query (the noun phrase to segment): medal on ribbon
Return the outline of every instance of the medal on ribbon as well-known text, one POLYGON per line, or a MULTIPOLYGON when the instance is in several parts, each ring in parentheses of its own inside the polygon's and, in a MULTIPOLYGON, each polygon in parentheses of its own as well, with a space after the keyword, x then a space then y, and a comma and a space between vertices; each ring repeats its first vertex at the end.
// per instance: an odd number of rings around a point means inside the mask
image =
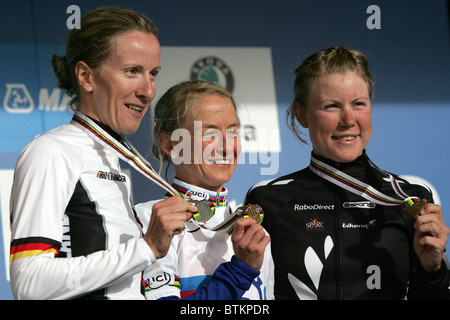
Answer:
MULTIPOLYGON (((87 133, 89 136, 99 143, 113 148, 121 159, 129 164, 147 178, 166 190, 169 196, 181 195, 188 201, 193 202, 198 210, 193 216, 193 222, 202 228, 214 231, 220 231, 224 230, 229 234, 233 233, 235 223, 241 216, 245 210, 237 210, 232 213, 224 220, 215 219, 215 211, 217 205, 225 204, 230 212, 232 212, 225 200, 221 198, 216 199, 216 203, 211 200, 193 201, 181 190, 165 181, 140 154, 125 137, 122 137, 123 141, 118 141, 89 118, 81 113, 76 112, 72 119, 71 124, 76 126, 87 133)), ((262 210, 255 209, 252 207, 247 211, 247 215, 252 217, 260 223, 262 220, 262 210)))
POLYGON ((423 208, 427 202, 427 200, 425 199, 421 199, 417 197, 410 197, 406 199, 405 199, 402 205, 403 208, 407 213, 410 216, 414 219, 416 219, 420 212, 423 208))
POLYGON ((194 204, 197 208, 198 212, 194 213, 193 218, 197 223, 201 224, 205 224, 209 222, 214 215, 215 211, 215 207, 213 202, 208 200, 202 200, 198 201, 188 201, 194 204))
POLYGON ((256 221, 257 224, 261 224, 264 216, 262 208, 258 205, 253 205, 252 204, 245 206, 243 209, 242 217, 245 218, 250 218, 256 221))
MULTIPOLYGON (((182 195, 170 184, 164 180, 140 154, 125 137, 122 137, 123 141, 118 141, 89 118, 80 112, 76 112, 72 119, 71 124, 76 126, 85 132, 95 141, 101 144, 113 148, 120 158, 129 164, 144 176, 164 189, 168 192, 169 196, 182 195)), ((198 208, 198 212, 194 214, 194 222, 200 227, 214 231, 226 230, 227 233, 232 233, 234 224, 238 217, 236 213, 231 214, 225 221, 218 222, 214 218, 214 202, 207 203, 199 202, 195 204, 198 208)))
POLYGON ((374 167, 385 175, 388 176, 394 191, 399 198, 394 198, 384 194, 371 186, 359 180, 354 178, 347 174, 312 157, 311 156, 310 170, 325 179, 341 187, 346 190, 358 195, 374 203, 386 206, 394 206, 401 205, 404 210, 412 217, 415 219, 418 215, 420 211, 427 202, 426 199, 421 199, 417 197, 412 197, 406 194, 402 189, 399 183, 394 176, 380 169, 368 158, 367 159, 374 167))

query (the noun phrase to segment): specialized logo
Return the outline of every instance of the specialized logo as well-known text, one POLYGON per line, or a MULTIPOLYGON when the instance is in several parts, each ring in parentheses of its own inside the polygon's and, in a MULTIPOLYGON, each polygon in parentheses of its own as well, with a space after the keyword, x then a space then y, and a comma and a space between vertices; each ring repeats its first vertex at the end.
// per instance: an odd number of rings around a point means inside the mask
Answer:
POLYGON ((126 182, 126 176, 110 172, 98 171, 97 176, 97 178, 114 181, 122 182, 126 182))
POLYGON ((361 201, 359 202, 344 202, 343 205, 344 208, 350 208, 367 209, 372 209, 376 207, 376 204, 372 202, 368 201, 361 201))
POLYGON ((213 56, 209 56, 198 59, 191 68, 191 72, 190 77, 191 80, 202 80, 211 82, 221 86, 225 88, 232 93, 234 89, 234 77, 232 72, 228 65, 224 61, 217 57, 213 56))
POLYGON ((304 225, 306 225, 306 230, 309 231, 322 231, 324 227, 324 221, 319 221, 318 218, 313 218, 315 219, 310 219, 310 222, 308 222, 304 225))

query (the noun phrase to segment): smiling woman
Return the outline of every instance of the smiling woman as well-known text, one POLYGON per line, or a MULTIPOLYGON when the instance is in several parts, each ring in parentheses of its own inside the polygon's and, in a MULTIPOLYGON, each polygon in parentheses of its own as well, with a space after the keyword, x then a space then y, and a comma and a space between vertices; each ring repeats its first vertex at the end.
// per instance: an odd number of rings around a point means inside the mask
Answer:
POLYGON ((53 56, 52 64, 60 86, 72 98, 71 106, 76 112, 70 124, 60 126, 33 139, 25 148, 17 160, 11 196, 13 200, 11 220, 12 243, 11 250, 11 285, 14 296, 18 299, 143 299, 142 272, 166 254, 173 236, 181 231, 197 208, 179 196, 161 201, 147 232, 143 235, 142 226, 136 217, 132 201, 130 178, 122 171, 119 159, 133 150, 123 135, 135 132, 155 95, 155 78, 160 68, 160 49, 155 26, 149 19, 133 11, 114 7, 103 7, 87 13, 81 20, 81 28, 71 30, 67 41, 65 57, 53 56))
MULTIPOLYGON (((215 84, 204 81, 186 81, 171 87, 159 100, 155 107, 155 116, 153 152, 161 161, 166 160, 175 166, 175 177, 172 185, 184 198, 197 204, 200 213, 194 215, 194 221, 186 222, 186 230, 174 237, 168 255, 156 263, 157 267, 145 274, 148 288, 146 294, 150 299, 169 298, 201 299, 231 299, 226 290, 217 285, 217 278, 222 278, 236 293, 232 298, 265 299, 273 298, 272 258, 269 243, 270 239, 261 226, 258 219, 240 218, 239 209, 233 210, 228 202, 228 191, 225 185, 231 178, 236 166, 240 151, 239 129, 240 125, 237 115, 235 99, 227 90, 215 84), (170 280, 162 284, 157 281, 158 275, 170 275, 170 280), (201 211, 198 203, 207 203, 207 210, 201 211), (231 269, 231 274, 223 274, 224 267, 231 269), (234 217, 239 217, 233 230, 234 217)), ((136 211, 145 228, 154 215, 154 208, 159 204, 157 200, 136 205, 136 211)), ((259 210, 256 217, 260 217, 259 210)))
POLYGON ((351 71, 343 73, 336 73, 320 77, 317 81, 317 90, 311 92, 308 106, 305 111, 298 102, 294 102, 295 115, 302 126, 309 129, 309 134, 313 148, 315 154, 331 159, 337 162, 344 162, 351 161, 361 154, 368 143, 372 134, 371 103, 366 82, 356 73, 351 71))
POLYGON ((331 47, 312 54, 297 68, 294 86, 295 99, 288 113, 289 126, 303 143, 299 127, 308 128, 312 148, 310 166, 279 178, 257 184, 248 193, 246 203, 259 203, 265 212, 263 225, 271 235, 273 251, 278 253, 274 256, 276 289, 275 296, 279 299, 404 299, 406 294, 411 299, 449 298, 450 273, 447 269, 444 252, 449 232, 443 221, 441 207, 436 205, 430 187, 379 169, 367 156, 365 148, 372 135, 371 101, 372 97, 372 80, 368 70, 368 61, 361 52, 340 47, 331 47), (416 205, 421 214, 413 219, 401 207, 416 205), (373 278, 382 279, 380 283, 373 285, 373 278))
POLYGON ((109 56, 98 70, 92 70, 84 61, 79 61, 75 67, 75 72, 80 88, 80 103, 78 111, 108 126, 118 133, 131 134, 137 130, 155 95, 155 79, 160 69, 160 46, 155 35, 137 31, 133 31, 116 36, 114 48, 116 48, 109 56))

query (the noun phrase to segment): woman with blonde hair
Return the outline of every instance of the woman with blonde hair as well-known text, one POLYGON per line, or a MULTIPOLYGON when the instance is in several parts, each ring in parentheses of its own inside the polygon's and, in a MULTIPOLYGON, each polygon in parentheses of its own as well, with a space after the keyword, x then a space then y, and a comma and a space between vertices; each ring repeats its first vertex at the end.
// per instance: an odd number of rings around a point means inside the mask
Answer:
MULTIPOLYGON (((183 197, 197 205, 199 211, 190 221, 186 222, 186 229, 174 237, 167 256, 160 260, 144 276, 146 283, 146 296, 150 299, 227 299, 273 299, 273 267, 269 244, 270 238, 259 223, 261 212, 257 211, 256 220, 246 216, 248 210, 253 208, 231 208, 228 199, 228 189, 223 185, 229 181, 236 167, 240 151, 239 130, 240 124, 238 119, 235 100, 228 91, 215 84, 204 81, 186 81, 171 87, 160 99, 155 107, 153 154, 162 161, 174 166, 175 176, 171 184, 183 197), (205 204, 207 210, 200 210, 200 204, 205 204)), ((145 228, 153 215, 152 211, 159 201, 154 201, 137 205, 136 210, 145 228)))
POLYGON ((301 130, 307 129, 312 146, 310 165, 305 169, 268 181, 254 185, 247 195, 246 201, 259 203, 265 211, 264 226, 270 234, 275 267, 275 294, 278 299, 403 299, 407 295, 408 299, 448 299, 450 279, 445 251, 449 230, 443 222, 441 207, 435 203, 430 188, 422 184, 379 169, 368 157, 365 149, 372 135, 372 92, 373 82, 368 69, 368 61, 361 52, 340 47, 331 47, 312 54, 295 70, 294 100, 288 112, 289 124, 294 133, 302 142, 306 141, 301 130))

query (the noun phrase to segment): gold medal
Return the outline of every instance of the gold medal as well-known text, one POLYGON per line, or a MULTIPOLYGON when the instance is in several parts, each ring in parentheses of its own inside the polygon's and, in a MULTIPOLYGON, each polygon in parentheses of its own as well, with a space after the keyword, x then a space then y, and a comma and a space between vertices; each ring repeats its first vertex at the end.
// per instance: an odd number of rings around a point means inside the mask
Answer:
POLYGON ((195 221, 201 224, 205 224, 206 223, 214 216, 215 210, 214 203, 208 200, 202 200, 198 201, 189 201, 191 202, 196 206, 198 211, 192 215, 195 221))
POLYGON ((406 199, 405 199, 402 205, 403 208, 408 214, 410 216, 414 219, 418 216, 420 212, 423 208, 427 202, 427 200, 425 199, 421 199, 417 197, 410 197, 406 199))
POLYGON ((247 217, 252 219, 256 221, 256 223, 261 224, 264 215, 263 212, 262 208, 258 205, 247 205, 244 209, 243 217, 247 217))

